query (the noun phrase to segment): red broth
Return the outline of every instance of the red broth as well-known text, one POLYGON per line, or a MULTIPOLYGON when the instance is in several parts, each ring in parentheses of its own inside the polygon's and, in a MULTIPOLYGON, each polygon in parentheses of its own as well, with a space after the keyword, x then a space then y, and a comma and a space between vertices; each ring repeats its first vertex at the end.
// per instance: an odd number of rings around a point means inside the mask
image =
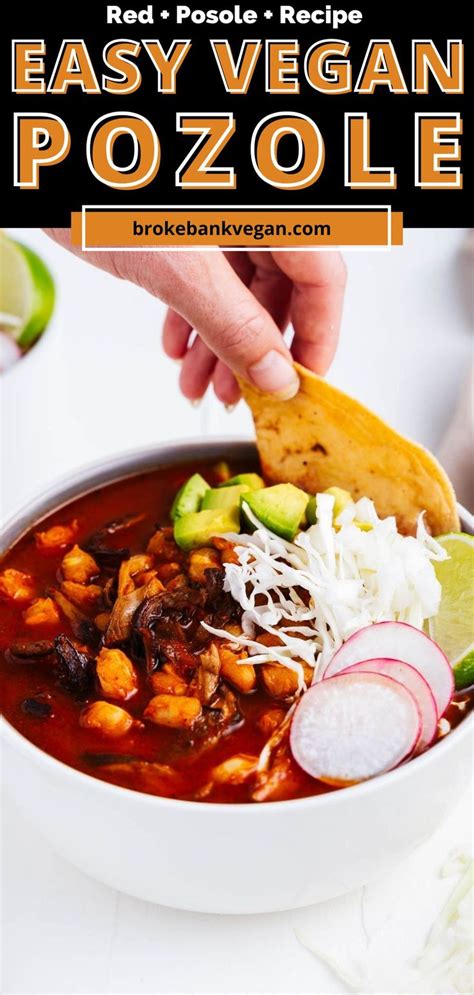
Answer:
MULTIPOLYGON (((225 761, 238 756, 257 758, 270 735, 267 717, 278 714, 280 722, 290 705, 289 701, 275 700, 264 687, 258 667, 256 689, 244 694, 222 679, 220 689, 232 699, 235 715, 226 727, 213 726, 214 701, 203 707, 200 725, 186 729, 162 727, 143 717, 145 709, 153 695, 152 676, 141 651, 132 642, 123 647, 131 657, 138 680, 138 690, 125 702, 109 699, 92 672, 92 684, 86 695, 78 696, 61 685, 54 651, 36 660, 11 653, 12 643, 50 641, 64 633, 93 662, 103 642, 99 631, 90 640, 87 630, 79 639, 62 610, 55 621, 32 626, 24 621, 28 604, 3 597, 0 601, 0 664, 2 712, 15 728, 39 748, 68 765, 89 775, 135 790, 179 799, 234 803, 273 801, 315 795, 335 790, 307 776, 292 759, 286 736, 276 751, 268 776, 257 783, 255 776, 215 781, 215 769, 225 761), (89 704, 96 700, 109 701, 125 709, 138 725, 119 738, 110 738, 97 729, 84 727, 80 720, 89 704)), ((138 515, 137 523, 106 538, 109 550, 126 546, 131 554, 142 553, 159 526, 169 527, 169 511, 176 492, 193 471, 202 473, 213 487, 220 481, 213 465, 193 465, 165 468, 109 484, 75 500, 45 518, 16 543, 0 563, 0 575, 11 568, 33 577, 36 597, 45 597, 61 584, 61 562, 71 544, 49 551, 39 549, 34 534, 77 521, 77 533, 72 541, 85 548, 91 536, 107 523, 138 515)), ((93 581, 99 585, 114 584, 118 567, 108 564, 93 581)), ((446 715, 453 726, 463 718, 463 712, 454 704, 446 715)), ((158 573, 166 574, 171 554, 157 562, 158 573)), ((204 646, 191 646, 197 665, 204 646)), ((179 552, 183 572, 188 568, 187 556, 179 552)), ((100 612, 96 609, 87 613, 90 622, 100 612)), ((235 473, 249 468, 233 467, 235 473)))
MULTIPOLYGON (((206 736, 195 739, 193 730, 169 729, 143 720, 143 712, 153 693, 143 661, 134 660, 138 681, 138 691, 126 702, 115 702, 144 725, 117 739, 109 739, 100 732, 80 726, 80 717, 90 700, 108 700, 97 684, 86 698, 79 700, 58 684, 54 654, 38 660, 21 660, 9 653, 11 645, 19 641, 50 641, 62 633, 77 642, 69 622, 61 611, 57 622, 31 626, 24 623, 25 603, 2 599, 0 603, 0 663, 2 711, 11 724, 30 741, 50 755, 78 770, 107 781, 140 791, 185 799, 204 798, 211 802, 252 802, 251 784, 216 784, 208 791, 215 767, 236 754, 258 756, 269 736, 259 724, 263 714, 275 709, 286 711, 289 704, 273 700, 260 685, 249 695, 233 689, 240 718, 213 743, 206 742, 206 736), (161 777, 161 764, 171 768, 173 773, 161 777)), ((59 587, 61 561, 70 545, 57 550, 45 552, 38 549, 34 533, 77 520, 78 530, 73 542, 82 547, 91 535, 108 522, 130 515, 144 515, 137 524, 109 539, 108 547, 127 546, 132 554, 144 551, 158 524, 169 524, 169 510, 177 490, 192 472, 201 472, 212 486, 218 482, 211 465, 195 465, 165 468, 107 485, 73 501, 35 525, 6 555, 0 565, 0 572, 12 568, 33 576, 36 596, 45 597, 50 589, 59 587)), ((303 772, 288 758, 284 774, 269 795, 268 800, 318 794, 329 789, 303 772)), ((114 572, 104 571, 99 582, 114 572)))

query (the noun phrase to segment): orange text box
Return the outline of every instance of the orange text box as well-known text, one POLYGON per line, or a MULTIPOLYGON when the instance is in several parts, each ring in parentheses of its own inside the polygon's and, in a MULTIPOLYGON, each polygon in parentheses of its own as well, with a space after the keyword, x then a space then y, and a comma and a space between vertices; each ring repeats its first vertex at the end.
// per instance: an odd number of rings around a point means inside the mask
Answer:
POLYGON ((117 249, 236 248, 280 248, 305 249, 339 246, 383 247, 403 244, 403 217, 401 213, 390 213, 387 208, 334 209, 217 208, 146 208, 109 209, 92 207, 72 214, 72 241, 86 250, 111 248, 117 249))

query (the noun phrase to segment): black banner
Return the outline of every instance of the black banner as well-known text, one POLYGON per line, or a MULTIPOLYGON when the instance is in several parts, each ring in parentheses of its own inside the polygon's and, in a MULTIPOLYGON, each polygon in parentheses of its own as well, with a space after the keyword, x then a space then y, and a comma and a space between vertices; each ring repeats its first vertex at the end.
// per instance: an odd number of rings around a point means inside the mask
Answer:
MULTIPOLYGON (((266 205, 291 207, 386 205, 403 212, 405 226, 465 226, 472 218, 472 143, 467 108, 472 102, 466 5, 398 4, 359 5, 360 18, 350 19, 351 6, 259 4, 246 24, 241 22, 252 9, 244 4, 178 8, 163 1, 151 5, 57 4, 24 3, 13 8, 11 28, 3 43, 2 78, 3 155, 3 225, 68 226, 71 213, 84 205, 266 205), (86 150, 105 115, 142 116, 159 143, 159 166, 150 181, 136 189, 112 187, 93 173, 86 150), (315 125, 323 142, 323 164, 317 179, 300 188, 280 188, 259 173, 252 150, 263 127, 274 115, 307 117, 315 125), (224 140, 213 166, 234 171, 234 187, 181 187, 176 178, 200 137, 186 132, 180 116, 232 114, 233 134, 224 140), (413 93, 413 41, 428 41, 449 70, 450 39, 461 43, 465 67, 464 92, 444 92, 434 72, 427 70, 428 93, 413 93), (366 115, 370 131, 370 163, 373 169, 393 167, 397 189, 347 186, 347 173, 353 137, 347 115, 366 115), (306 56, 317 42, 348 42, 348 54, 331 57, 351 66, 351 92, 321 92, 308 81, 306 56), (31 130, 22 115, 37 119, 51 114, 63 121, 70 143, 62 160, 37 167, 38 187, 27 186, 31 155, 31 130), (460 159, 446 158, 441 167, 459 167, 458 187, 441 188, 420 183, 417 166, 424 155, 433 160, 433 134, 429 117, 448 121, 443 141, 459 143, 460 159), (228 93, 211 40, 225 40, 235 64, 245 39, 263 42, 245 94, 228 93), (104 53, 119 38, 136 44, 137 55, 128 54, 131 75, 139 84, 133 93, 104 93, 104 78, 121 79, 104 61, 104 53), (176 93, 158 93, 158 72, 146 46, 158 39, 166 54, 178 39, 192 42, 176 74, 176 93), (298 87, 299 92, 268 93, 269 50, 264 41, 298 43, 293 70, 287 61, 282 78, 298 87), (68 68, 60 54, 71 56, 69 79, 78 63, 67 44, 79 44, 101 92, 83 92, 84 84, 70 83, 62 93, 48 91, 68 68), (381 79, 388 65, 376 51, 379 42, 387 41, 408 92, 393 92, 381 79), (25 85, 23 45, 44 40, 44 55, 34 64, 25 85), (379 81, 371 93, 354 92, 373 57, 379 81), (20 42, 20 61, 11 66, 17 50, 11 39, 20 42), (26 92, 11 92, 17 82, 26 92), (422 121, 428 121, 426 135, 422 135, 422 121), (210 17, 218 23, 195 23, 210 17), (46 92, 28 89, 34 83, 46 92)), ((277 147, 279 167, 287 177, 297 173, 308 152, 294 134, 282 134, 277 147)), ((117 137, 113 147, 114 162, 124 177, 143 152, 128 136, 117 137)), ((273 72, 278 74, 278 60, 290 58, 273 49, 273 72)), ((42 155, 49 142, 41 132, 35 137, 42 155)), ((321 65, 328 78, 335 68, 331 61, 321 65)))

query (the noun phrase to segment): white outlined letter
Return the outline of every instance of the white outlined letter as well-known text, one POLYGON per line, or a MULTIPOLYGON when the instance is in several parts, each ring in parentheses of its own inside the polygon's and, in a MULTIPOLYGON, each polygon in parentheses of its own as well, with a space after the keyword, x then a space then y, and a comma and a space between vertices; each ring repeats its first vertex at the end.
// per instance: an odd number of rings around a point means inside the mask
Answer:
POLYGON ((176 171, 175 178, 176 186, 183 189, 236 189, 236 177, 234 167, 222 167, 214 165, 216 159, 236 130, 234 115, 226 112, 206 113, 177 113, 176 123, 177 131, 186 135, 199 135, 200 137, 176 171))
POLYGON ((392 41, 388 39, 371 39, 358 79, 354 88, 354 92, 367 95, 373 94, 376 86, 386 85, 393 94, 407 94, 408 90, 401 69, 392 41))
POLYGON ((19 94, 44 94, 46 89, 44 77, 45 69, 44 57, 46 53, 45 39, 12 39, 12 92, 19 94), (19 81, 23 85, 18 85, 19 81))
POLYGON ((345 113, 344 117, 345 137, 344 160, 344 185, 352 189, 396 189, 397 179, 394 167, 375 167, 370 165, 370 122, 366 112, 359 113, 345 113))
POLYGON ((227 93, 239 95, 247 93, 253 76, 258 59, 262 50, 262 43, 260 39, 247 39, 243 41, 237 61, 235 62, 228 39, 211 39, 211 44, 224 85, 227 93))
POLYGON ((30 112, 14 113, 14 186, 23 189, 39 189, 39 168, 59 164, 68 154, 70 147, 70 133, 64 121, 56 115, 44 113, 40 115, 30 112))
POLYGON ((293 112, 288 114, 277 112, 262 119, 254 130, 251 141, 251 156, 253 166, 257 174, 265 183, 280 189, 303 189, 315 183, 323 170, 325 158, 325 146, 320 130, 312 119, 301 113, 293 112), (279 141, 288 136, 295 138, 297 143, 297 156, 294 163, 288 166, 282 166, 278 158, 279 141))
POLYGON ((447 57, 446 62, 443 61, 433 41, 429 39, 417 39, 412 41, 412 92, 420 94, 429 94, 429 73, 431 73, 443 93, 460 94, 464 93, 464 46, 462 41, 457 39, 448 39, 447 44, 447 57))
POLYGON ((463 175, 459 165, 441 165, 445 161, 450 160, 459 162, 461 158, 461 150, 459 137, 448 137, 462 135, 463 123, 459 113, 425 113, 415 113, 415 186, 422 189, 463 189, 463 175))

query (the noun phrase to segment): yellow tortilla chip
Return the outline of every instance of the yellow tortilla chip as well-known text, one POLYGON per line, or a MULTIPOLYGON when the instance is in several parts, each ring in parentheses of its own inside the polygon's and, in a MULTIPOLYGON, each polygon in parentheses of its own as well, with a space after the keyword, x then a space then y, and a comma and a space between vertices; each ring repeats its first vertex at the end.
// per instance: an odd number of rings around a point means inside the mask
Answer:
POLYGON ((355 500, 364 495, 372 499, 380 516, 394 515, 401 531, 414 534, 419 513, 426 510, 426 524, 434 536, 460 529, 454 491, 448 477, 431 453, 397 433, 361 404, 313 373, 295 363, 301 382, 299 393, 292 400, 282 401, 261 392, 244 382, 240 384, 243 395, 252 410, 257 434, 257 443, 264 475, 270 483, 289 482, 313 494, 332 486, 338 486, 350 491, 355 500))

